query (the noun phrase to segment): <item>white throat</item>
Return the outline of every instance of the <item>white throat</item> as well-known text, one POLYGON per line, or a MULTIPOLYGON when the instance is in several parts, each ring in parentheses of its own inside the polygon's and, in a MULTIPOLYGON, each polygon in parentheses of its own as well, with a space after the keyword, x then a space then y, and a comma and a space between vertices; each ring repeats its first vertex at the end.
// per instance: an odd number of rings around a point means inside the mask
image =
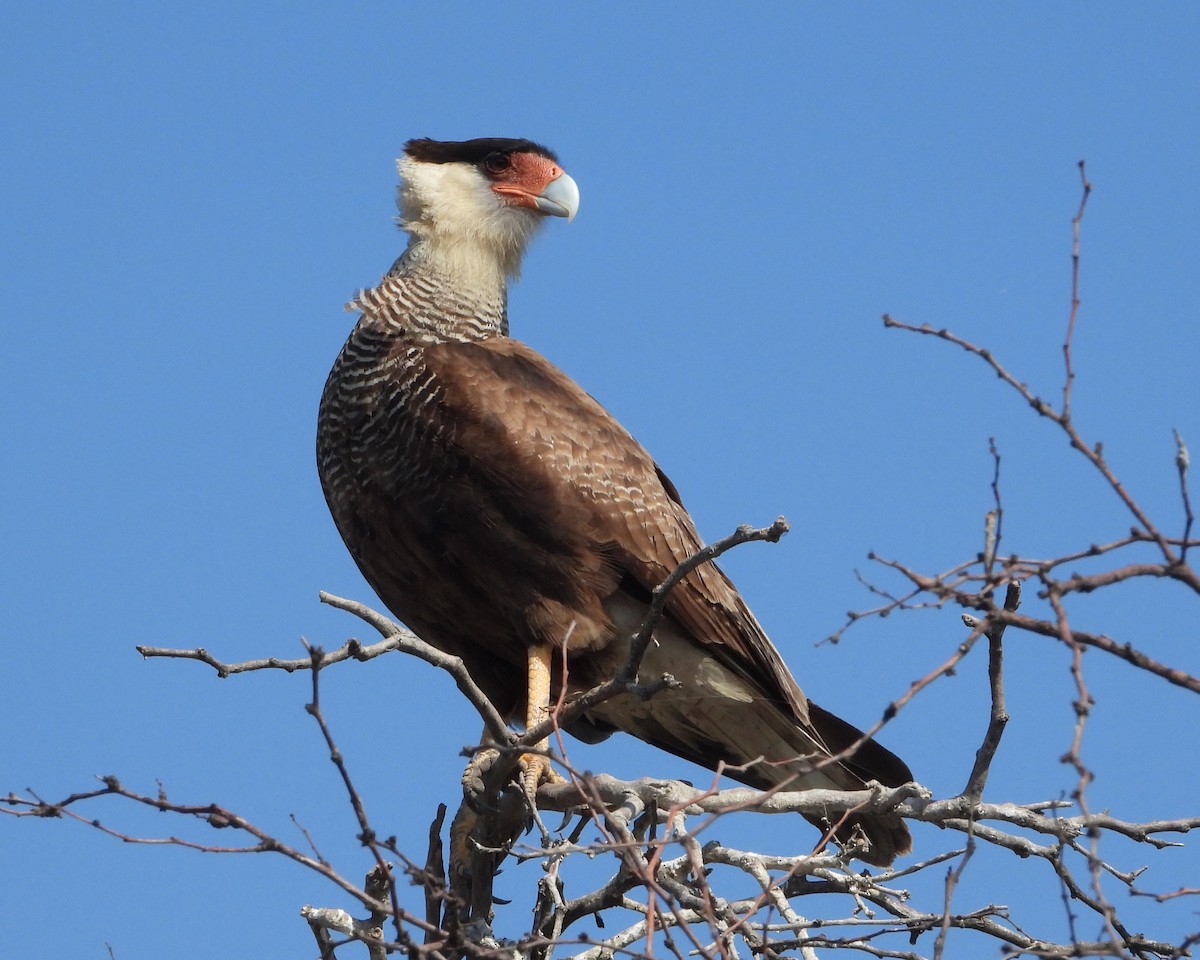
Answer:
POLYGON ((418 162, 406 156, 397 161, 402 181, 398 191, 399 222, 411 239, 404 259, 413 267, 423 266, 454 280, 464 288, 479 291, 505 287, 507 278, 517 278, 526 246, 540 225, 543 217, 534 211, 506 205, 474 167, 455 163, 441 164, 418 162))

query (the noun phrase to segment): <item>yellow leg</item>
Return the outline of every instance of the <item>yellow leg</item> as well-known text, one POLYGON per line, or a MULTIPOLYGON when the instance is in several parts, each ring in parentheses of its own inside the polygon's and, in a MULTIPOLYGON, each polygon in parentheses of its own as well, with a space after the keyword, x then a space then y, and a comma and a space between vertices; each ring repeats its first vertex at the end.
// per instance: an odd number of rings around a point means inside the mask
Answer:
MULTIPOLYGON (((528 730, 550 717, 551 663, 554 649, 549 646, 534 645, 529 648, 527 664, 528 693, 526 718, 528 730)), ((543 747, 547 741, 543 740, 538 746, 543 747)))
MULTIPOLYGON (((550 715, 551 677, 551 666, 554 648, 548 645, 533 645, 528 650, 527 668, 528 690, 526 721, 526 729, 531 730, 546 720, 550 715)), ((527 793, 532 797, 540 784, 563 779, 551 767, 549 758, 542 754, 524 754, 520 760, 524 773, 524 782, 527 793)), ((533 746, 542 752, 548 749, 548 739, 544 738, 533 746)))

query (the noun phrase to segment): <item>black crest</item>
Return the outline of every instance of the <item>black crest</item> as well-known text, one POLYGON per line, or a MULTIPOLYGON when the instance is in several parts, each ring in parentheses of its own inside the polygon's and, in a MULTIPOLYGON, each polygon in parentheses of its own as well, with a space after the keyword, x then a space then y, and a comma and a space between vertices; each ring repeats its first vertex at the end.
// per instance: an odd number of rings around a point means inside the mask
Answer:
POLYGON ((481 138, 464 141, 438 141, 426 138, 409 140, 403 149, 407 156, 419 161, 433 163, 452 163, 457 162, 477 165, 490 156, 497 153, 506 155, 521 152, 536 153, 558 163, 558 157, 546 147, 527 139, 499 138, 481 138))

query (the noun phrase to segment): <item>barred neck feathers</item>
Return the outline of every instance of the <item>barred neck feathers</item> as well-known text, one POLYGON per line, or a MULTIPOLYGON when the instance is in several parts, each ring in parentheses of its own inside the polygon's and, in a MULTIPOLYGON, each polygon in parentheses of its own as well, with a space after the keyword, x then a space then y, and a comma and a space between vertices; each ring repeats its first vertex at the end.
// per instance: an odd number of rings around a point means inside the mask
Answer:
POLYGON ((426 344, 450 341, 474 341, 508 333, 506 285, 502 277, 489 283, 479 276, 474 282, 458 276, 427 256, 424 242, 414 240, 405 253, 376 287, 362 291, 346 307, 363 313, 363 322, 426 344))

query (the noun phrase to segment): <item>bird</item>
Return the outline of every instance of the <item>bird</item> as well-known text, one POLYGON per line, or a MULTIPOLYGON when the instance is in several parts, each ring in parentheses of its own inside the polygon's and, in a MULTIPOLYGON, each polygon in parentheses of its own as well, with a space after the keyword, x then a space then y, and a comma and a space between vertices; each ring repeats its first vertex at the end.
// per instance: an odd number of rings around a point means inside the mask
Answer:
MULTIPOLYGON (((335 525, 365 579, 388 609, 426 642, 463 661, 473 679, 508 721, 534 727, 564 692, 569 698, 616 674, 630 655, 630 640, 647 614, 652 590, 704 545, 677 489, 643 446, 591 395, 535 350, 509 335, 508 282, 518 279, 527 244, 549 217, 573 220, 579 208, 579 188, 550 149, 525 138, 446 140, 409 139, 397 163, 399 224, 408 235, 407 247, 377 285, 360 292, 347 306, 361 315, 332 367, 319 404, 317 470, 335 525)), ((708 768, 733 767, 729 775, 751 786, 856 790, 873 780, 891 788, 913 780, 905 762, 870 738, 848 756, 830 760, 862 739, 860 730, 808 700, 738 590, 714 562, 699 565, 671 590, 640 669, 641 677, 673 676, 678 683, 643 700, 629 692, 597 704, 566 729, 589 743, 621 731, 708 768)), ((840 844, 856 837, 857 858, 882 867, 911 850, 911 837, 899 814, 830 814, 840 844)))

